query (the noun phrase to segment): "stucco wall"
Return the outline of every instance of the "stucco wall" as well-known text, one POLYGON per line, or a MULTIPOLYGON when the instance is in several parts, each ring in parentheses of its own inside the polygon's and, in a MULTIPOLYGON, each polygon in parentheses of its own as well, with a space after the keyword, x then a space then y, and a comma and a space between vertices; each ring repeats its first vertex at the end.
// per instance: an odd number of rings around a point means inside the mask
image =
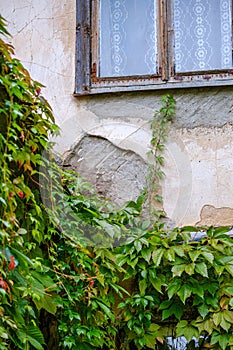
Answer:
MULTIPOLYGON (((0 0, 0 12, 9 22, 8 29, 12 35, 11 41, 15 47, 16 55, 30 71, 32 77, 45 85, 42 92, 51 105, 57 122, 61 128, 61 135, 57 140, 56 150, 67 158, 72 165, 94 183, 99 191, 107 196, 112 196, 115 201, 120 204, 126 200, 135 199, 144 185, 147 171, 147 153, 151 136, 148 121, 152 119, 154 110, 160 108, 160 99, 164 92, 154 91, 92 96, 79 98, 73 96, 75 72, 75 0, 37 0, 0 0)), ((183 89, 168 91, 177 99, 177 112, 175 122, 171 128, 165 154, 166 164, 164 169, 166 177, 162 184, 165 210, 168 216, 176 225, 195 224, 233 224, 233 116, 232 87, 211 87, 213 88, 183 89)))

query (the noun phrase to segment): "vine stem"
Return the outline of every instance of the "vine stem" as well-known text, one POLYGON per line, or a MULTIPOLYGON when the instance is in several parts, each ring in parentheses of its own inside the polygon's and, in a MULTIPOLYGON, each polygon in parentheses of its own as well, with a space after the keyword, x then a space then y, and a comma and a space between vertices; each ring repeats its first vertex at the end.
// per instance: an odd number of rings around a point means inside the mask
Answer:
POLYGON ((167 94, 162 97, 160 101, 161 101, 163 105, 160 109, 155 111, 153 120, 152 120, 150 125, 152 132, 152 138, 150 144, 152 149, 149 151, 149 155, 152 155, 152 164, 150 167, 150 171, 149 175, 147 179, 148 185, 148 196, 150 217, 151 217, 153 221, 158 222, 162 218, 167 216, 162 208, 161 210, 161 204, 163 200, 161 193, 161 189, 160 182, 163 179, 164 175, 162 168, 164 164, 164 158, 162 154, 165 147, 165 143, 167 139, 169 126, 173 120, 175 113, 175 107, 176 101, 172 96, 167 94))

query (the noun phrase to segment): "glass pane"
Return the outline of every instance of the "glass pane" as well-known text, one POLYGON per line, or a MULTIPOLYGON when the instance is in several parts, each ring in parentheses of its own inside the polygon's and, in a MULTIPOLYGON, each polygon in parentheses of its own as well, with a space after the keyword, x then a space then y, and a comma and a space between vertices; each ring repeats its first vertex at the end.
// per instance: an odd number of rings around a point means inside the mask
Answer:
POLYGON ((232 0, 174 0, 174 20, 175 42, 175 68, 176 72, 181 72, 204 71, 219 69, 227 69, 232 68, 232 12, 231 8, 232 4, 232 0))
POLYGON ((157 42, 156 19, 156 0, 100 0, 99 43, 99 77, 129 76, 138 75, 157 74, 157 42))
POLYGON ((176 338, 169 336, 171 337, 167 337, 163 344, 158 343, 156 346, 156 350, 202 350, 206 348, 207 349, 208 344, 209 346, 209 341, 208 337, 202 337, 198 340, 199 339, 194 338, 190 341, 187 341, 185 337, 181 336, 176 338))

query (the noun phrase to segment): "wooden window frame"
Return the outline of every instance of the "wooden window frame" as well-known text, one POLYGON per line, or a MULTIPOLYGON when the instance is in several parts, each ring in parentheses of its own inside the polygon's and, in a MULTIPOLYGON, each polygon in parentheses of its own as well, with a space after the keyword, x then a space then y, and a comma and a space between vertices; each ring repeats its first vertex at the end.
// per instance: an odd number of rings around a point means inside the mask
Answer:
POLYGON ((98 0, 76 0, 76 16, 77 21, 76 30, 76 74, 75 95, 83 95, 113 92, 135 91, 182 88, 213 86, 233 85, 233 69, 227 70, 219 70, 208 72, 199 72, 175 73, 174 64, 174 39, 173 16, 173 0, 158 0, 158 50, 160 54, 158 58, 158 74, 142 76, 129 76, 108 78, 98 77, 97 69, 98 65, 98 0))

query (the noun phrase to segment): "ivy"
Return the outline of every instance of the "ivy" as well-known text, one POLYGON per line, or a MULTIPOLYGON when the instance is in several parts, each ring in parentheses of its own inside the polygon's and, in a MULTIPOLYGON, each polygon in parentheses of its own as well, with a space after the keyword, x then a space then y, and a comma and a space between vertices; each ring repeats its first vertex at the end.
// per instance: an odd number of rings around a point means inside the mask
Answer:
MULTIPOLYGON (((140 215, 146 198, 144 193, 136 202, 130 201, 119 210, 110 202, 97 195, 88 182, 75 173, 59 168, 54 160, 49 136, 58 132, 49 104, 41 94, 42 85, 32 80, 28 72, 14 56, 13 47, 0 38, 0 182, 0 349, 62 349, 103 350, 160 349, 175 348, 175 343, 187 349, 233 349, 233 240, 228 234, 229 228, 201 227, 189 227, 166 229, 160 220, 163 214, 160 209, 153 212, 154 221, 144 220, 140 215), (198 242, 192 238, 200 231, 204 234, 198 242)), ((168 131, 175 114, 175 99, 166 94, 161 101, 163 107, 155 113, 152 125, 151 155, 153 159, 149 181, 150 187, 148 194, 152 208, 156 201, 161 201, 159 190, 159 181, 162 177, 163 153, 168 131)), ((0 30, 2 37, 8 35, 4 20, 0 17, 0 30)))
POLYGON ((151 143, 151 149, 148 153, 151 159, 150 173, 147 179, 148 181, 148 196, 149 202, 150 214, 154 221, 156 221, 166 216, 164 212, 161 207, 162 201, 161 191, 160 186, 160 182, 163 178, 164 174, 162 170, 162 166, 164 165, 164 159, 163 154, 168 133, 169 125, 173 121, 175 113, 175 109, 176 101, 171 95, 167 94, 161 98, 161 102, 163 105, 160 109, 155 111, 154 116, 150 124, 152 133, 151 143))
MULTIPOLYGON (((6 43, 0 38, 0 151, 0 164, 1 168, 0 179, 1 185, 0 194, 0 299, 1 319, 0 323, 1 335, 0 349, 7 349, 12 348, 23 349, 35 348, 43 350, 45 342, 42 332, 39 326, 38 311, 35 305, 40 301, 44 308, 43 299, 48 298, 50 304, 52 299, 48 292, 54 284, 52 278, 47 277, 37 253, 41 252, 37 243, 43 239, 46 222, 40 207, 38 181, 37 175, 41 157, 41 153, 45 146, 49 144, 48 138, 50 133, 56 133, 58 129, 55 124, 49 104, 40 97, 41 84, 31 79, 28 72, 17 59, 13 57, 13 47, 6 43)), ((6 29, 4 20, 0 17, 0 31, 3 36, 9 34, 6 29)))

